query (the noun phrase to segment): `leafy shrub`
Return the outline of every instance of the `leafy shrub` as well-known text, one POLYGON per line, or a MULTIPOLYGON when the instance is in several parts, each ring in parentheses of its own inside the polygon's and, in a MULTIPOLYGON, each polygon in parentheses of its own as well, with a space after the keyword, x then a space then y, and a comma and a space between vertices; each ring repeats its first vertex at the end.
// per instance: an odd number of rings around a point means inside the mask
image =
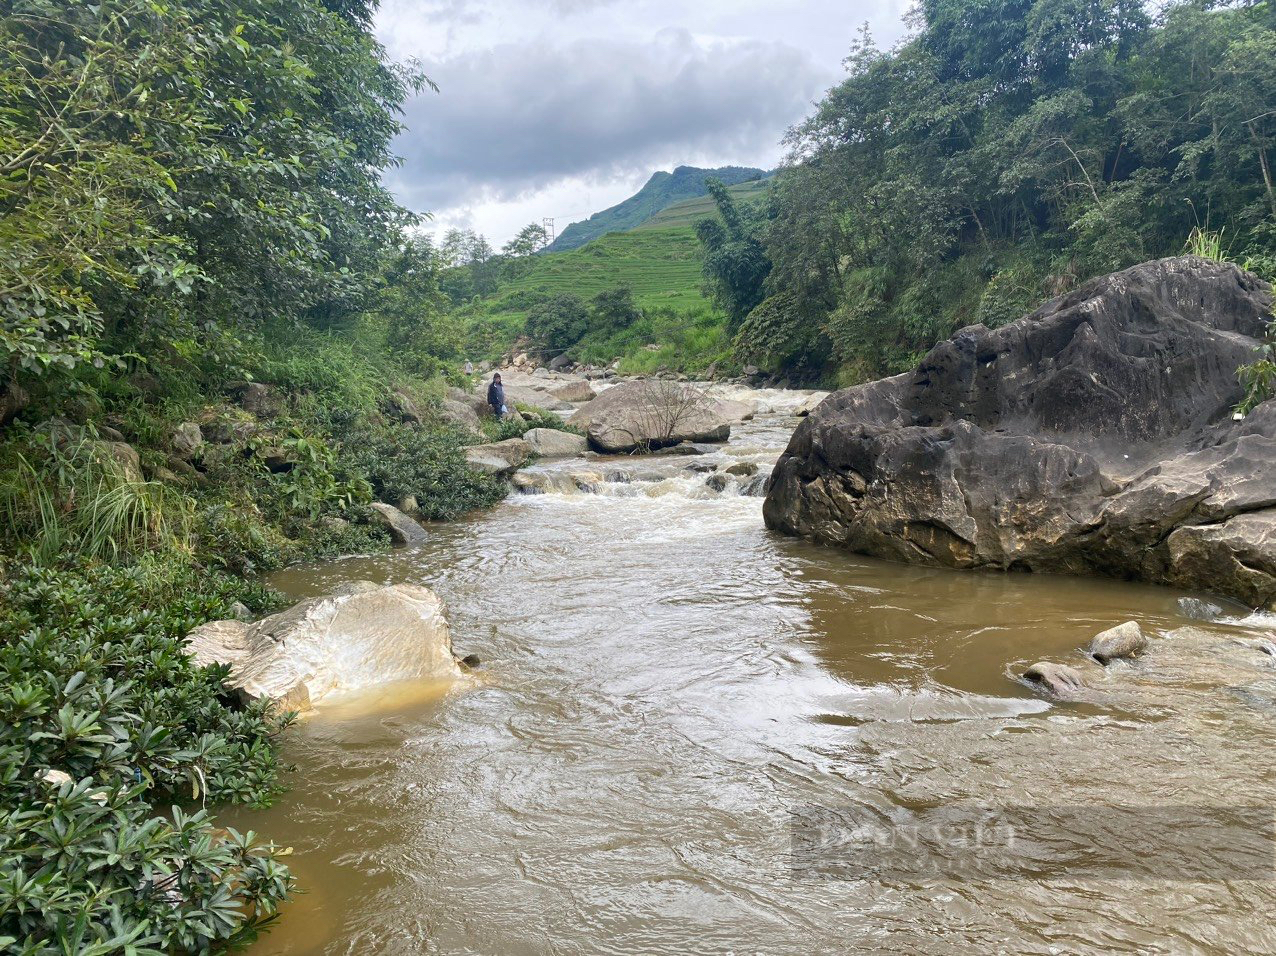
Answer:
POLYGON ((1264 402, 1276 397, 1276 331, 1269 331, 1268 340, 1258 349, 1258 356, 1254 362, 1240 367, 1238 371, 1238 376, 1247 393, 1235 411, 1244 416, 1264 402))
POLYGON ((528 313, 526 321, 526 332, 537 344, 542 351, 548 353, 557 353, 565 351, 578 342, 590 329, 590 314, 583 302, 576 295, 562 294, 534 307, 528 313))
POLYGON ((224 687, 225 667, 199 668, 182 652, 181 639, 193 626, 228 615, 235 599, 261 608, 272 602, 268 592, 228 578, 202 574, 173 561, 151 561, 126 569, 85 562, 52 569, 0 568, 0 808, 0 946, 23 953, 86 953, 199 951, 252 936, 273 914, 292 882, 274 847, 256 844, 254 835, 218 830, 206 809, 157 812, 156 806, 189 799, 265 804, 276 792, 274 737, 288 722, 259 704, 235 709, 224 687))
POLYGON ((416 496, 422 518, 448 520, 466 512, 491 505, 505 496, 508 486, 500 479, 473 472, 467 465, 462 451, 467 437, 451 426, 430 427, 363 419, 351 424, 340 437, 339 461, 349 473, 366 476, 379 500, 396 502, 407 496, 416 496))
POLYGON ((520 417, 508 416, 502 419, 485 418, 480 425, 489 441, 499 441, 523 436, 529 431, 535 429, 552 429, 579 435, 583 433, 578 428, 568 425, 564 419, 553 413, 543 409, 521 403, 514 403, 520 417))

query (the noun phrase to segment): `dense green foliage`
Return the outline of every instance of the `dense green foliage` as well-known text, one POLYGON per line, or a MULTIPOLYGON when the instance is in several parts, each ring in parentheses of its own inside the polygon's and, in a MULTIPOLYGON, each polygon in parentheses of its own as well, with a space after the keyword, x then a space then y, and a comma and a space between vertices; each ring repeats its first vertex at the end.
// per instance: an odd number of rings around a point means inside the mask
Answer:
POLYGON ((35 372, 99 355, 103 337, 126 336, 134 347, 190 338, 215 349, 229 330, 282 315, 332 321, 361 307, 381 254, 382 236, 396 232, 406 217, 379 183, 379 170, 390 163, 389 142, 399 127, 392 114, 419 78, 389 66, 357 14, 366 4, 350 4, 345 15, 316 0, 181 0, 104 0, 95 4, 69 4, 55 0, 20 0, 0 22, 0 84, 7 108, 0 112, 0 205, 0 317, 6 364, 35 372))
MULTIPOLYGON (((1003 324, 1091 276, 1180 251, 1193 227, 1224 237, 1223 252, 1261 269, 1272 262, 1276 198, 1270 170, 1276 131, 1276 30, 1271 4, 1172 3, 1152 16, 1144 5, 1117 0, 1080 4, 1070 0, 927 0, 918 8, 916 33, 889 52, 864 39, 848 59, 850 74, 789 137, 791 156, 778 178, 766 220, 746 224, 770 260, 765 299, 743 320, 736 344, 741 356, 768 366, 857 379, 901 370, 962 323, 1003 324)), ((748 282, 727 282, 728 290, 748 291, 748 282)))
POLYGON ((627 231, 643 226, 664 210, 677 203, 707 194, 707 180, 715 179, 729 186, 758 181, 766 175, 762 170, 731 166, 714 169, 679 166, 673 172, 657 171, 637 193, 618 204, 594 214, 587 220, 568 225, 549 248, 551 252, 563 252, 578 248, 609 233, 627 231))
POLYGON ((217 830, 202 805, 206 799, 261 803, 275 792, 275 758, 271 740, 287 721, 270 714, 264 705, 230 706, 222 687, 225 669, 195 667, 176 642, 194 625, 228 616, 237 598, 263 607, 269 596, 236 580, 207 575, 163 559, 121 569, 90 562, 49 568, 9 568, 0 591, 0 924, 0 948, 23 953, 87 953, 201 951, 224 941, 251 937, 287 893, 291 881, 274 848, 257 844, 253 835, 217 830), (161 817, 151 808, 172 805, 161 817))
POLYGON ((275 738, 287 720, 228 691, 226 668, 198 668, 183 651, 182 639, 198 623, 233 616, 236 600, 263 612, 273 597, 243 579, 298 560, 386 547, 387 533, 369 520, 368 502, 416 497, 424 518, 448 518, 499 499, 505 485, 467 469, 460 447, 475 439, 441 417, 443 378, 462 362, 462 328, 448 313, 438 253, 406 232, 413 220, 381 185, 400 105, 425 79, 389 63, 370 32, 373 0, 14 0, 0 5, 0 594, 0 824, 0 949, 27 953, 206 952, 252 936, 289 891, 291 879, 273 849, 215 827, 206 802, 266 802, 277 792, 275 738))

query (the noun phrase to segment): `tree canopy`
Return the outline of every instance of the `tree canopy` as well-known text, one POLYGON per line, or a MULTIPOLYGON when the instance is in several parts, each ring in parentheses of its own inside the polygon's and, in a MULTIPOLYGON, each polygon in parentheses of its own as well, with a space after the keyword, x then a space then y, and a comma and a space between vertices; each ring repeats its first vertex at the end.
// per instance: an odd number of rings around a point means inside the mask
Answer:
POLYGON ((1131 0, 926 0, 916 9, 913 34, 891 50, 881 50, 865 33, 847 58, 848 75, 787 138, 790 153, 777 181, 765 222, 744 226, 766 257, 765 299, 731 298, 729 245, 740 241, 729 216, 703 227, 707 276, 739 329, 738 352, 765 365, 840 373, 851 379, 898 371, 959 324, 1005 322, 1090 276, 1181 251, 1192 228, 1223 234, 1225 252, 1262 269, 1276 246, 1276 202, 1271 169, 1276 132, 1276 25, 1270 3, 1173 2, 1155 14, 1131 0))

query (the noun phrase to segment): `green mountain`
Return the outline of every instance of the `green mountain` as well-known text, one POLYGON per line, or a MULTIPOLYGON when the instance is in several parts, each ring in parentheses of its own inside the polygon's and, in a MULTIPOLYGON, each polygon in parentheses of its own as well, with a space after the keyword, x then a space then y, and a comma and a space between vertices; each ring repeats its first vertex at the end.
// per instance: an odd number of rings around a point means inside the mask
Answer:
POLYGON ((561 252, 577 248, 608 233, 631 230, 646 223, 662 211, 681 201, 706 196, 705 180, 718 178, 728 186, 765 179, 769 174, 760 169, 730 166, 713 169, 679 166, 673 172, 657 171, 639 192, 618 204, 595 214, 587 220, 569 225, 545 251, 561 252))

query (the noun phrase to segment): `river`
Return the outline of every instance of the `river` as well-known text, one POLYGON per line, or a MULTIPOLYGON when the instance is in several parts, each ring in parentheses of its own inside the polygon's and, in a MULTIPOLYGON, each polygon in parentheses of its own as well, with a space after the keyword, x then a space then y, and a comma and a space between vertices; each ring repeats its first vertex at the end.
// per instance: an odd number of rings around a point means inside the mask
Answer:
MULTIPOLYGON (((295 849, 290 862, 304 890, 253 954, 936 953, 1227 953, 1276 951, 1272 876, 1185 844, 1171 851, 1206 864, 1207 873, 1087 874, 1094 837, 1057 840, 1024 871, 953 874, 810 872, 794 849, 793 815, 811 811, 901 825, 934 806, 982 804, 1076 809, 1090 820, 1106 806, 1200 806, 1227 822, 1234 808, 1271 806, 1276 789, 1271 743, 1273 658, 1255 649, 1276 621, 1202 596, 1107 580, 926 570, 868 560, 766 532, 759 498, 711 490, 689 464, 755 462, 766 472, 791 434, 798 395, 753 394, 772 410, 737 428, 729 445, 711 455, 537 465, 551 493, 513 496, 491 512, 433 529, 420 549, 284 571, 272 583, 295 598, 321 593, 348 579, 427 584, 446 600, 457 652, 483 658, 475 679, 450 688, 405 683, 325 703, 288 734, 289 792, 272 810, 221 814, 295 849), (1015 676, 1039 658, 1084 664, 1078 651, 1095 632, 1131 618, 1155 636, 1149 663, 1093 668, 1098 695, 1076 703, 1050 703, 1015 676), (1190 640, 1162 636, 1190 624, 1204 627, 1190 640)), ((1141 823, 1110 835, 1116 852, 1174 845, 1184 828, 1141 823)), ((963 865, 961 848, 939 847, 940 860, 963 865)))

